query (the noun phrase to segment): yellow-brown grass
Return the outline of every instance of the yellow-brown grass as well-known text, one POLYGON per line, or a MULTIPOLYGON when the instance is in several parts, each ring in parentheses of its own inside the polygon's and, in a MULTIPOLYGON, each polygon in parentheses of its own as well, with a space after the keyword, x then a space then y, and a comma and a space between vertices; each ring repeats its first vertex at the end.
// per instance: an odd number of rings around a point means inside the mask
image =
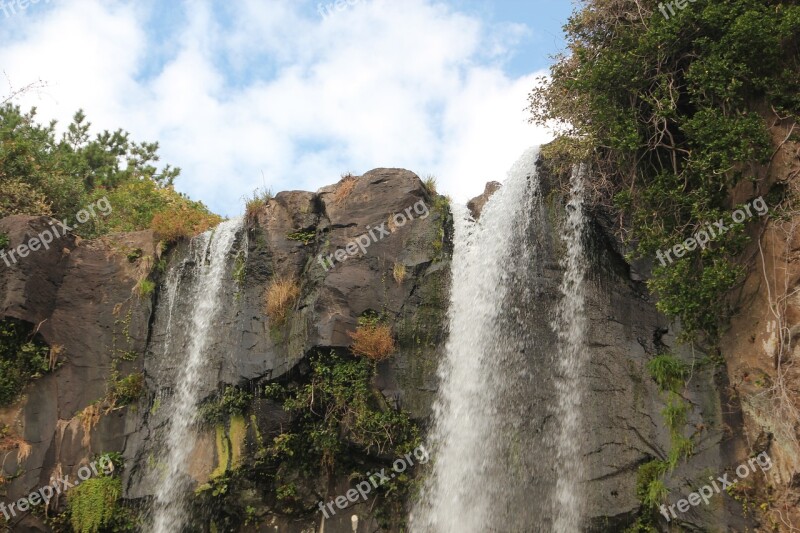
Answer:
POLYGON ((405 265, 401 263, 395 263, 393 269, 393 277, 396 282, 400 285, 405 281, 407 273, 405 265))
POLYGON ((395 352, 396 348, 390 325, 377 324, 379 325, 363 325, 358 327, 356 331, 348 334, 353 340, 351 346, 351 350, 354 354, 369 358, 374 361, 382 361, 390 357, 395 352))
POLYGON ((334 203, 338 204, 344 202, 349 197, 357 182, 356 177, 351 174, 343 176, 336 189, 333 195, 334 203))
POLYGON ((300 287, 296 279, 292 277, 275 278, 267 290, 265 297, 266 312, 271 321, 276 324, 282 324, 285 320, 289 310, 295 303, 300 293, 300 287))

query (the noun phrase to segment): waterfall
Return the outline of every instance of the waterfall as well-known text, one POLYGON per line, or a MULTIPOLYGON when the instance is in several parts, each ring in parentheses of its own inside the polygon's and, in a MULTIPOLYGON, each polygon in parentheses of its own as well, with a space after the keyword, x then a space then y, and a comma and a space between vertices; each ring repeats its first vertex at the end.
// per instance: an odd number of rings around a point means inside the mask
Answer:
POLYGON ((157 533, 172 533, 181 531, 186 522, 187 512, 184 499, 192 492, 186 485, 189 478, 187 471, 188 460, 196 440, 197 406, 203 390, 207 352, 223 294, 224 280, 228 272, 228 260, 238 232, 242 225, 241 218, 221 223, 217 228, 192 239, 188 258, 169 272, 165 287, 168 312, 165 356, 177 366, 175 386, 169 399, 169 420, 163 445, 164 469, 160 474, 153 505, 153 531, 157 533), (182 298, 188 299, 190 316, 174 316, 176 301, 182 298), (185 354, 172 340, 176 338, 188 338, 185 354), (186 278, 189 282, 182 284, 186 278))
POLYGON ((429 440, 435 465, 411 518, 412 530, 428 532, 482 532, 502 530, 508 526, 501 508, 505 502, 511 502, 513 478, 498 459, 509 456, 508 431, 507 422, 514 419, 516 408, 509 400, 528 387, 530 375, 526 372, 524 361, 525 331, 517 325, 519 318, 508 305, 514 297, 508 293, 526 290, 514 277, 518 267, 523 273, 533 258, 534 250, 528 246, 529 207, 537 195, 538 183, 535 179, 537 150, 530 150, 516 163, 504 185, 485 206, 479 222, 473 221, 466 208, 454 205, 455 235, 450 303, 448 316, 450 332, 445 357, 439 368, 440 390, 434 409, 434 423, 429 440))
POLYGON ((585 334, 583 275, 586 267, 581 237, 585 224, 582 212, 582 174, 574 172, 571 198, 564 226, 553 227, 535 165, 539 150, 528 150, 510 171, 502 188, 488 201, 477 223, 463 206, 453 206, 455 229, 451 292, 448 316, 450 333, 439 371, 440 384, 428 446, 434 463, 410 517, 411 531, 429 533, 528 531, 579 532, 583 500, 577 495, 582 477, 580 450, 580 375, 585 334), (552 260, 562 250, 561 261, 552 260))
POLYGON ((571 197, 567 205, 567 217, 561 240, 566 250, 560 261, 564 271, 560 289, 562 297, 551 325, 558 337, 558 355, 556 363, 559 375, 556 380, 557 402, 555 412, 560 425, 556 458, 559 466, 554 502, 554 531, 563 532, 579 531, 584 503, 578 485, 583 479, 583 461, 580 455, 580 412, 583 394, 583 383, 581 377, 588 353, 585 343, 587 332, 587 323, 585 311, 585 287, 584 278, 588 267, 583 240, 586 228, 586 220, 583 210, 585 168, 581 166, 573 169, 571 180, 571 197))

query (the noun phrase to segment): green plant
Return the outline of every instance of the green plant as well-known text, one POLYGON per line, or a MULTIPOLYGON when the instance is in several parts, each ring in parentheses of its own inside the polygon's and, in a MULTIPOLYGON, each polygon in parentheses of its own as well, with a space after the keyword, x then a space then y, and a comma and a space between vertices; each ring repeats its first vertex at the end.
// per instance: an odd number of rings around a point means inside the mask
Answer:
MULTIPOLYGON (((563 136, 548 154, 562 171, 583 160, 592 162, 592 177, 587 185, 594 204, 603 206, 621 219, 620 235, 636 248, 631 257, 651 257, 661 250, 670 250, 708 224, 730 218, 732 189, 744 180, 752 180, 758 189, 760 181, 752 176, 758 166, 767 164, 775 148, 762 110, 774 109, 776 115, 796 120, 800 114, 800 78, 797 66, 796 37, 800 29, 800 6, 786 1, 731 0, 724 3, 702 0, 668 18, 658 14, 656 2, 586 0, 565 25, 569 49, 551 67, 551 76, 530 94, 532 121, 557 127, 563 136)), ((659 297, 658 309, 681 320, 687 338, 706 338, 712 345, 731 310, 725 296, 743 277, 737 259, 747 241, 743 224, 736 224, 704 249, 697 247, 674 263, 657 266, 648 284, 659 297)))
POLYGON ((68 495, 68 509, 70 516, 70 523, 75 533, 98 533, 107 525, 111 523, 118 509, 120 499, 122 495, 122 483, 118 477, 111 477, 103 476, 89 479, 71 489, 68 495))
POLYGON ((112 405, 121 406, 131 405, 137 403, 144 393, 145 389, 145 379, 143 373, 135 373, 122 378, 113 379, 109 395, 109 399, 112 405))
POLYGON ((308 230, 303 230, 289 234, 287 237, 289 240, 293 240, 301 242, 305 245, 308 245, 314 242, 316 238, 316 227, 308 230))
MULTIPOLYGON (((292 415, 292 421, 281 434, 264 444, 257 469, 268 473, 274 484, 271 490, 281 490, 288 510, 300 511, 291 495, 301 492, 300 481, 306 479, 312 487, 321 471, 330 479, 337 472, 348 476, 352 471, 347 466, 360 464, 359 471, 364 467, 364 461, 377 461, 384 457, 400 456, 413 450, 419 443, 419 430, 406 413, 386 406, 381 394, 373 388, 372 381, 375 371, 374 363, 364 358, 355 358, 334 352, 327 354, 319 353, 312 355, 310 374, 299 383, 279 384, 275 382, 264 388, 264 394, 271 400, 282 403, 284 410, 292 415), (355 454, 359 449, 364 455, 356 459, 355 454)), ((410 478, 398 479, 394 491, 385 493, 381 500, 387 505, 404 497, 413 485, 410 478)))
POLYGON ((674 356, 669 354, 660 354, 647 363, 647 368, 651 376, 663 391, 679 392, 684 386, 685 381, 689 375, 689 367, 674 356))
POLYGON ((144 278, 139 281, 135 288, 136 292, 140 298, 147 298, 154 292, 156 287, 156 283, 150 279, 144 278))
POLYGON ((664 483, 663 478, 669 469, 669 465, 665 461, 652 460, 641 465, 637 470, 636 495, 641 504, 640 514, 634 524, 625 529, 625 533, 656 533, 655 524, 658 507, 665 501, 669 494, 664 483))
POLYGON ((38 378, 51 371, 50 348, 35 335, 32 325, 13 319, 0 320, 0 406, 5 406, 14 402, 25 385, 30 381, 38 378))
POLYGON ((10 243, 10 241, 8 235, 2 232, 0 232, 0 249, 3 249, 8 247, 10 243))
POLYGON ((212 426, 223 423, 232 416, 243 415, 251 404, 253 400, 253 394, 236 386, 226 386, 222 392, 217 394, 203 403, 200 408, 198 417, 201 423, 206 426, 212 426))
POLYGON ((258 188, 253 191, 252 196, 246 199, 246 206, 245 217, 247 221, 251 223, 255 221, 258 212, 262 210, 274 196, 271 189, 266 188, 262 189, 258 188))
POLYGON ((239 288, 243 287, 246 277, 247 264, 246 255, 244 250, 240 250, 237 254, 235 260, 234 267, 232 272, 232 276, 234 280, 239 288))

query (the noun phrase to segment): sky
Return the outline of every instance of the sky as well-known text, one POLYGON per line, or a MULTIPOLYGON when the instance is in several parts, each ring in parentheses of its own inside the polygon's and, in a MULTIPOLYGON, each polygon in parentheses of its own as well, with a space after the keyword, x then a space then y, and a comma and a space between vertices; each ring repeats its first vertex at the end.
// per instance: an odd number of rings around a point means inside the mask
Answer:
POLYGON ((439 191, 462 203, 482 192, 486 181, 503 180, 508 169, 526 148, 551 140, 551 133, 528 123, 527 96, 539 76, 546 75, 552 56, 565 48, 561 30, 573 8, 570 0, 160 0, 0 0, 0 98, 38 80, 44 85, 13 100, 25 109, 35 106, 41 121, 57 120, 63 128, 78 109, 83 109, 96 132, 123 128, 137 141, 159 141, 162 162, 183 169, 175 187, 226 217, 242 213, 246 197, 256 189, 313 191, 338 181, 343 173, 361 174, 378 167, 408 168, 422 177, 436 176, 439 191))

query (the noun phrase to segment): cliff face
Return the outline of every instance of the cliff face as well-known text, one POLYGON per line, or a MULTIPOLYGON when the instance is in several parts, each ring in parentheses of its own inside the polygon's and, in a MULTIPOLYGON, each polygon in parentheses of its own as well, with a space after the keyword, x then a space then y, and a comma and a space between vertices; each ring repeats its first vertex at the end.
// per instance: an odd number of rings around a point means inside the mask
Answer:
MULTIPOLYGON (((374 314, 386 316, 399 345, 394 357, 378 364, 371 384, 383 412, 406 411, 424 430, 437 387, 436 370, 445 338, 453 222, 443 198, 430 193, 413 172, 380 168, 316 192, 282 192, 250 214, 237 238, 231 258, 201 385, 203 403, 212 405, 234 387, 245 394, 245 404, 205 425, 191 453, 188 469, 198 491, 194 516, 204 528, 212 521, 225 530, 298 532, 320 527, 317 502, 346 493, 352 485, 344 472, 331 473, 318 464, 294 483, 295 493, 282 499, 264 488, 265 446, 296 419, 266 392, 277 383, 293 391, 310 383, 315 357, 346 353, 360 318, 374 314), (271 324, 264 312, 264 294, 275 279, 298 279, 301 294, 281 325, 271 324)), ((163 468, 160 450, 183 353, 190 339, 181 336, 166 339, 170 321, 192 313, 188 300, 169 301, 169 277, 192 256, 187 242, 162 253, 149 231, 84 242, 72 237, 0 270, 0 318, 24 321, 57 358, 52 370, 30 381, 17 402, 0 410, 3 502, 19 499, 59 475, 72 475, 98 455, 118 451, 124 460, 123 484, 126 503, 144 510, 163 468), (143 375, 142 394, 125 402, 118 390, 121 379, 143 375), (159 282, 152 294, 136 288, 147 275, 159 282)), ((586 465, 587 531, 616 531, 630 524, 641 507, 636 486, 643 466, 669 457, 674 438, 661 415, 671 398, 656 385, 645 365, 659 354, 672 353, 694 369, 688 388, 678 391, 688 407, 681 434, 693 442, 693 454, 667 477, 667 488, 680 499, 711 475, 720 475, 766 442, 783 488, 797 482, 797 456, 791 439, 770 426, 779 422, 769 407, 758 407, 764 382, 796 402, 796 377, 787 365, 778 389, 776 353, 787 362, 794 356, 793 287, 798 278, 790 266, 795 237, 765 237, 767 268, 772 307, 766 302, 762 272, 754 268, 744 288, 752 307, 743 307, 722 347, 728 368, 709 363, 705 355, 677 343, 678 329, 655 310, 653 298, 618 252, 620 248, 598 216, 592 218, 585 248, 592 262, 587 276, 590 362, 585 374, 585 436, 580 449, 586 465), (775 317, 775 301, 783 306, 775 317)), ((537 442, 536 455, 524 460, 537 475, 528 479, 535 493, 545 494, 554 482, 557 423, 546 407, 552 389, 555 337, 548 324, 560 294, 564 198, 559 191, 559 178, 542 169, 542 213, 530 235, 546 253, 525 276, 536 301, 530 301, 526 327, 536 332, 536 343, 524 352, 538 386, 522 395, 527 439, 537 442)), ((352 516, 359 516, 359 531, 374 531, 381 523, 402 523, 403 506, 378 509, 385 495, 379 492, 326 520, 325 532, 352 532, 352 516)), ((685 528, 728 528, 739 531, 754 524, 739 503, 721 494, 712 505, 694 507, 677 521, 685 528)), ((0 228, 15 246, 42 231, 48 220, 16 216, 0 220, 0 228)), ((396 457, 357 447, 351 435, 343 434, 352 471, 363 472, 391 462, 396 457)), ((37 513, 21 513, 11 521, 15 531, 56 531, 37 513)), ((65 504, 64 497, 51 503, 51 515, 65 504)), ((473 204, 480 210, 492 191, 473 204)), ((531 500, 527 492, 518 504, 531 500)))

